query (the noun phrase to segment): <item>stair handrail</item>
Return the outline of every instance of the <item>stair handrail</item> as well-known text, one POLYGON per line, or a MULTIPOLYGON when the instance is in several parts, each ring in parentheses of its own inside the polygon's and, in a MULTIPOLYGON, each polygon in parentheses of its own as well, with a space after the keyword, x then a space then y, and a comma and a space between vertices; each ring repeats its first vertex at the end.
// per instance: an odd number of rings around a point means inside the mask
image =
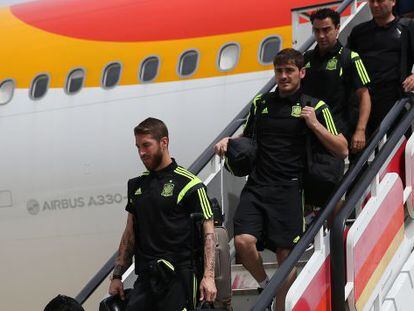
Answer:
POLYGON ((335 282, 331 282, 332 310, 345 311, 345 287, 346 283, 345 268, 346 264, 345 260, 344 237, 345 222, 354 210, 357 203, 363 196, 365 191, 378 173, 394 149, 399 140, 401 139, 414 121, 414 103, 413 96, 402 100, 397 104, 399 107, 393 111, 393 118, 389 117, 380 125, 384 128, 378 134, 385 132, 394 123, 395 119, 399 117, 398 111, 400 107, 404 108, 405 104, 410 103, 411 107, 410 109, 392 132, 385 144, 380 150, 373 161, 357 182, 340 211, 335 217, 331 230, 330 237, 331 263, 331 280, 335 280, 335 282))

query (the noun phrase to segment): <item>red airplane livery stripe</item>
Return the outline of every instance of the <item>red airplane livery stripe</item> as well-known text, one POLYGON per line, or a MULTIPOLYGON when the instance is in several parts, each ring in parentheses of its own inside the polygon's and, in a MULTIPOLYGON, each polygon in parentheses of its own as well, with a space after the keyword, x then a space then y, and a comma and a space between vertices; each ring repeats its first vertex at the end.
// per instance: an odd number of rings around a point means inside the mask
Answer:
POLYGON ((64 1, 48 0, 41 0, 12 6, 11 11, 17 18, 28 24, 48 32, 75 38, 100 41, 127 42, 184 39, 242 32, 291 25, 291 9, 329 1, 325 0, 263 0, 259 2, 255 0, 228 0, 224 1, 202 0, 68 0, 64 1))

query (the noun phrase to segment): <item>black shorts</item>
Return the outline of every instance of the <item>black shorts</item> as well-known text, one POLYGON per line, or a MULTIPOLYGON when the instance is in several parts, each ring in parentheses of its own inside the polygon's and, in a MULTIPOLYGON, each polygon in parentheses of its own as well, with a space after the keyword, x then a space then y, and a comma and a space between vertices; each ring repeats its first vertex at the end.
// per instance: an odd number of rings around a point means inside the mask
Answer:
POLYGON ((126 309, 128 311, 162 311, 166 310, 177 311, 181 311, 185 308, 188 310, 193 310, 198 298, 196 298, 198 286, 194 273, 191 269, 176 269, 176 275, 167 283, 162 291, 155 292, 151 283, 152 282, 151 278, 145 275, 139 275, 130 294, 126 309))
MULTIPOLYGON (((387 114, 394 105, 403 95, 401 87, 399 81, 384 83, 380 85, 373 85, 370 87, 371 105, 372 106, 367 129, 367 136, 371 136, 378 127, 387 114)), ((400 119, 395 123, 393 124, 392 128, 396 127, 394 126, 402 119, 400 119)))
POLYGON ((285 185, 269 186, 256 186, 246 185, 241 194, 239 204, 234 219, 234 225, 235 235, 246 234, 253 235, 258 240, 257 249, 262 251, 264 247, 275 252, 277 248, 291 249, 299 240, 304 231, 303 204, 303 191, 298 181, 293 182, 289 182, 285 185))

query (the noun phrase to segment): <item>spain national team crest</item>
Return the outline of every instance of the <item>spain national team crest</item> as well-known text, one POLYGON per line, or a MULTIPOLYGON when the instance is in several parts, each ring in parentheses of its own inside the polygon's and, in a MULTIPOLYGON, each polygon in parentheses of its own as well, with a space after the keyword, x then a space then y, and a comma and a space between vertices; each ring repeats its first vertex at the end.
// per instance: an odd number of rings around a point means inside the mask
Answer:
POLYGON ((161 195, 165 197, 169 197, 173 195, 174 186, 175 185, 171 182, 164 184, 163 189, 161 193, 161 195))
POLYGON ((292 109, 291 116, 296 117, 300 117, 301 113, 301 106, 299 105, 294 105, 296 106, 292 106, 292 109))
POLYGON ((326 67, 327 70, 336 70, 337 66, 337 64, 338 60, 335 58, 333 58, 329 60, 326 67))

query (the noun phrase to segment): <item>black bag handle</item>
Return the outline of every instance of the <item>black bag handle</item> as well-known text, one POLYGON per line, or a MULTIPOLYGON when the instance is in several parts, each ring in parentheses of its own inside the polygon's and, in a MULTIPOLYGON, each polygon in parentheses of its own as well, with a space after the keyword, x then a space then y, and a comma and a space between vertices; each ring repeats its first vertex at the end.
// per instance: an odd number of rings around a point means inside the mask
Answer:
POLYGON ((214 304, 215 303, 206 302, 208 301, 204 300, 200 302, 196 308, 196 310, 210 310, 215 309, 214 304))

